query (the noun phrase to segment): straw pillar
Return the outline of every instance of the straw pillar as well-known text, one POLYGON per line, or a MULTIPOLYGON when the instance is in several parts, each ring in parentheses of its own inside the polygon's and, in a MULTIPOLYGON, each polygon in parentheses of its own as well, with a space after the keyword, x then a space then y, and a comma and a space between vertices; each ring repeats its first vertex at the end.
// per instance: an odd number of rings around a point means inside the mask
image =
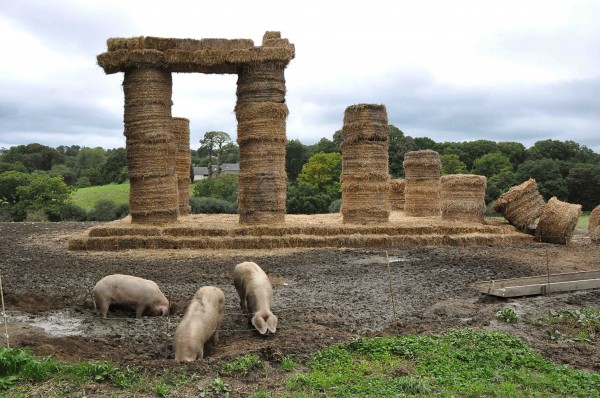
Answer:
POLYGON ((285 102, 285 89, 284 66, 277 63, 250 64, 238 71, 236 114, 238 125, 237 132, 239 148, 240 170, 238 177, 238 211, 240 224, 272 224, 283 223, 285 218, 286 185, 285 156, 287 106, 285 102))
POLYGON ((342 132, 343 140, 343 159, 341 180, 342 184, 342 207, 341 211, 344 223, 374 223, 387 222, 390 214, 388 156, 388 123, 385 105, 359 104, 346 107, 342 132))
POLYGON ((176 144, 176 167, 178 194, 179 212, 180 217, 190 214, 189 195, 190 173, 191 160, 190 143, 190 134, 189 119, 177 117, 173 118, 172 130, 176 144))
POLYGON ((441 211, 440 194, 441 186, 440 182, 441 162, 439 154, 432 150, 423 150, 421 151, 412 151, 405 154, 403 165, 405 172, 406 185, 405 186, 405 214, 409 216, 420 217, 435 216, 439 216, 441 211))
POLYGON ((133 223, 161 223, 177 221, 178 211, 177 177, 175 168, 176 145, 173 137, 171 112, 172 80, 171 73, 165 70, 149 68, 147 69, 130 69, 125 72, 123 87, 125 99, 124 120, 128 173, 130 181, 130 211, 133 223))
POLYGON ((486 209, 485 200, 485 193, 487 180, 485 176, 468 174, 449 174, 441 177, 441 210, 442 220, 451 221, 457 221, 473 223, 483 223, 486 209))

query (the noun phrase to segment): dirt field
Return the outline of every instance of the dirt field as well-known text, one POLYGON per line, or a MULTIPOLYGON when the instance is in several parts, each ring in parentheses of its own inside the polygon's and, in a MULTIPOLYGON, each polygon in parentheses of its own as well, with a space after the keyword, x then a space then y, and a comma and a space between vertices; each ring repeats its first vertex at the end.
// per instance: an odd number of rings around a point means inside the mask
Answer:
MULTIPOLYGON (((66 248, 69 237, 90 227, 96 223, 0 223, 0 264, 11 346, 30 347, 34 352, 64 360, 109 360, 120 366, 141 366, 152 371, 179 366, 209 375, 234 358, 251 353, 257 354, 265 361, 274 363, 285 355, 303 360, 321 347, 360 335, 372 336, 403 333, 438 333, 453 327, 468 326, 487 329, 502 329, 517 335, 548 359, 577 368, 600 372, 600 344, 566 343, 551 340, 543 327, 532 322, 554 309, 600 306, 600 289, 515 299, 500 299, 480 294, 473 286, 475 281, 518 277, 579 270, 600 269, 600 254, 583 231, 577 231, 570 246, 542 244, 511 247, 433 247, 389 248, 390 268, 385 260, 385 249, 353 249, 253 251, 187 251, 70 252, 66 248), (176 365, 173 359, 172 336, 189 299, 202 285, 214 285, 225 291, 226 313, 219 345, 208 351, 206 361, 189 365, 176 365), (151 317, 135 320, 132 312, 116 309, 104 320, 94 313, 90 298, 90 290, 99 279, 111 273, 125 273, 155 280, 174 305, 169 320, 151 317), (241 314, 231 275, 234 265, 243 261, 255 261, 269 274, 274 286, 274 311, 280 319, 276 335, 262 337, 250 329, 241 314), (522 319, 514 326, 498 322, 494 313, 506 307, 513 308, 522 319)), ((260 379, 259 384, 267 388, 273 381, 260 379)))

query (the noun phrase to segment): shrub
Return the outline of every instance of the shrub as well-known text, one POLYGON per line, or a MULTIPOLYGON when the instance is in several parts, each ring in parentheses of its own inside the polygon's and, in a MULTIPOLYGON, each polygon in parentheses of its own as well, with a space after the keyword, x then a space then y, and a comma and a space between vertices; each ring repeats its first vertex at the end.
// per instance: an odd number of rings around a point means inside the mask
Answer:
POLYGON ((114 201, 106 199, 101 199, 96 202, 93 209, 89 211, 87 215, 87 219, 91 221, 110 221, 114 220, 118 218, 117 211, 117 206, 114 201))
POLYGON ((220 199, 213 198, 207 197, 191 197, 189 200, 190 205, 192 214, 235 214, 237 211, 237 204, 220 199))
POLYGON ((128 203, 122 203, 115 206, 117 207, 115 209, 116 213, 116 218, 119 219, 124 217, 128 215, 130 211, 130 207, 128 203))
POLYGON ((328 208, 329 213, 338 213, 341 211, 342 199, 337 199, 332 202, 331 203, 328 208))
POLYGON ((85 221, 87 217, 86 211, 82 207, 72 204, 66 204, 60 208, 60 217, 61 221, 85 221))
POLYGON ((286 201, 286 210, 288 214, 322 214, 328 212, 328 208, 332 200, 330 196, 325 193, 319 191, 317 187, 304 182, 299 182, 296 184, 292 184, 288 185, 286 201))
POLYGON ((46 214, 43 210, 35 209, 29 209, 28 211, 27 209, 25 221, 30 222, 49 222, 48 218, 46 214))

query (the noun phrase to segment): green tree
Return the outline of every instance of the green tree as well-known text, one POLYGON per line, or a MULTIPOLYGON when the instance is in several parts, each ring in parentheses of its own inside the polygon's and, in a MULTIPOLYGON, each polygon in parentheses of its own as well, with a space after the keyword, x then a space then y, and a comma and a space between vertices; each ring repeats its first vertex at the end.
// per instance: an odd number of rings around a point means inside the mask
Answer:
POLYGON ((124 148, 118 148, 116 149, 108 150, 106 161, 101 171, 101 177, 104 184, 116 183, 120 184, 126 181, 127 177, 125 172, 124 172, 127 165, 126 152, 124 148))
POLYGON ((103 183, 101 172, 107 160, 106 150, 100 147, 91 148, 87 147, 83 147, 78 153, 75 159, 76 168, 78 177, 87 177, 92 185, 102 185, 103 183))
POLYGON ((512 166, 508 157, 500 152, 492 152, 484 155, 476 159, 473 163, 473 172, 476 174, 485 176, 489 178, 490 177, 503 171, 512 170, 512 166))
POLYGON ((454 154, 447 154, 439 156, 442 164, 441 175, 456 174, 464 174, 468 173, 466 166, 460 159, 458 155, 454 154))
POLYGON ((515 174, 511 169, 507 169, 491 176, 491 177, 487 179, 485 200, 487 204, 499 198, 498 197, 502 194, 508 191, 512 186, 516 185, 516 178, 515 174))
POLYGON ((331 197, 327 194, 321 191, 315 186, 299 180, 297 184, 288 184, 286 199, 286 212, 289 214, 319 214, 328 213, 328 208, 332 201, 331 197))
POLYGON ((216 175, 220 176, 220 167, 223 162, 224 148, 232 142, 230 135, 222 131, 210 131, 205 133, 203 139, 199 140, 201 145, 198 151, 202 154, 205 154, 207 166, 216 165, 216 175))
POLYGON ((388 152, 389 173, 395 177, 400 177, 404 176, 404 170, 402 165, 404 160, 404 156, 407 152, 417 150, 417 146, 412 137, 403 135, 405 134, 400 129, 395 126, 390 124, 388 127, 388 145, 389 143, 388 152))
POLYGON ((43 211, 47 216, 50 221, 60 221, 60 209, 66 204, 70 203, 70 196, 73 189, 65 184, 61 177, 51 177, 42 172, 34 172, 31 176, 31 180, 29 184, 20 186, 16 188, 18 202, 16 205, 21 216, 25 215, 28 211, 37 210, 43 211))
POLYGON ((232 203, 237 201, 238 187, 238 178, 236 174, 227 173, 215 178, 204 179, 194 183, 192 191, 194 196, 199 197, 209 197, 224 200, 232 203))
POLYGON ((9 162, 4 162, 0 161, 0 173, 2 173, 8 171, 16 171, 25 173, 29 173, 26 167, 20 162, 13 163, 9 162))
POLYGON ((566 179, 569 191, 568 200, 571 203, 581 204, 583 210, 590 211, 600 203, 600 166, 596 165, 580 163, 573 166, 570 171, 566 179))
POLYGON ((340 177, 342 169, 342 155, 336 152, 330 153, 319 152, 309 158, 307 162, 303 167, 297 179, 299 183, 306 183, 316 188, 319 192, 328 194, 333 198, 339 197, 340 185, 340 177))
POLYGON ((288 180, 293 183, 296 181, 298 175, 301 171, 303 166, 309 158, 308 153, 308 148, 304 145, 297 139, 292 139, 294 140, 289 140, 286 144, 286 150, 285 167, 287 175, 288 180))
POLYGON ((474 161, 479 158, 489 153, 498 152, 498 147, 496 142, 488 140, 476 140, 474 141, 469 141, 458 144, 458 147, 461 153, 460 158, 466 165, 468 170, 473 170, 474 166, 474 161))
POLYGON ((594 153, 592 150, 573 141, 563 141, 547 139, 547 140, 538 141, 531 147, 527 151, 530 159, 543 159, 543 158, 556 160, 569 161, 576 163, 597 163, 599 160, 599 155, 594 153))
POLYGON ((437 145, 435 141, 428 137, 417 137, 413 139, 416 146, 416 150, 425 150, 429 149, 438 151, 437 150, 437 145))
POLYGON ((40 170, 49 171, 54 165, 64 163, 64 155, 53 148, 36 143, 32 144, 15 146, 10 148, 0 156, 0 161, 10 163, 20 163, 24 165, 29 172, 40 170))
POLYGON ((343 131, 344 130, 340 129, 333 134, 332 141, 335 146, 338 150, 340 152, 342 151, 343 137, 343 131))
POLYGON ((568 188, 567 183, 560 170, 559 162, 551 159, 540 159, 538 160, 529 160, 520 165, 516 173, 516 177, 517 183, 521 183, 531 178, 535 179, 538 187, 538 190, 545 200, 549 200, 552 196, 556 196, 559 200, 565 200, 568 196, 568 188))
POLYGON ((63 180, 67 185, 74 186, 77 181, 77 177, 76 173, 72 169, 67 166, 63 164, 59 164, 52 167, 52 168, 48 173, 49 177, 53 177, 62 176, 63 180))
POLYGON ((332 141, 327 138, 323 137, 315 144, 308 147, 308 149, 310 156, 321 152, 326 153, 341 153, 341 148, 339 147, 332 141))
POLYGON ((519 164, 523 163, 527 157, 527 151, 524 145, 520 143, 516 142, 498 142, 497 145, 499 151, 508 157, 513 167, 513 172, 517 169, 519 164))
POLYGON ((32 176, 27 173, 15 171, 7 171, 0 174, 0 205, 4 205, 12 208, 18 201, 17 188, 21 186, 27 185, 31 182, 32 176))

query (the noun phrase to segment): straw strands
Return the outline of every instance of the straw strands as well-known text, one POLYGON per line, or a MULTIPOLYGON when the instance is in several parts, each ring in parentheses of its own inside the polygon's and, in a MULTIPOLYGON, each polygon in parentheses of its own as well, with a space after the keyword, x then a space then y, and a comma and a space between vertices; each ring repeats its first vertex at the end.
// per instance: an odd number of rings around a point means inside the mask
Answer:
POLYGON ((537 189, 537 184, 534 179, 530 179, 517 186, 513 186, 505 193, 500 196, 493 205, 493 209, 504 216, 511 224, 520 229, 527 232, 532 232, 535 228, 535 221, 542 213, 545 203, 543 198, 537 189))
POLYGON ((344 223, 364 223, 387 222, 390 214, 389 190, 388 155, 388 138, 387 113, 384 105, 366 104, 356 104, 348 107, 345 112, 342 132, 343 138, 343 157, 341 181, 342 185, 342 206, 341 211, 344 223))
POLYGON ((404 210, 407 215, 416 217, 439 216, 441 208, 440 199, 440 193, 441 187, 440 180, 441 162, 439 154, 432 150, 423 150, 421 151, 411 151, 406 153, 404 158, 403 165, 405 172, 405 206, 404 210))
POLYGON ((593 243, 600 243, 600 204, 594 208, 590 214, 588 228, 588 232, 593 243))
POLYGON ((459 174, 443 175, 440 180, 441 182, 441 212, 443 220, 482 223, 484 222, 484 216, 486 208, 485 201, 486 177, 481 175, 459 174))
POLYGON ((389 200, 391 205, 391 209, 398 211, 403 211, 405 207, 405 199, 404 194, 406 181, 403 179, 394 179, 390 180, 389 191, 389 200))
POLYGON ((581 214, 581 205, 572 204, 558 200, 556 197, 552 197, 546 204, 543 209, 535 232, 536 240, 548 243, 554 243, 566 245, 571 239, 574 229, 581 214))
POLYGON ((190 214, 189 195, 190 173, 191 156, 190 147, 190 136, 189 119, 184 118, 174 117, 172 120, 172 130, 176 146, 176 169, 179 207, 179 215, 183 216, 190 214))

